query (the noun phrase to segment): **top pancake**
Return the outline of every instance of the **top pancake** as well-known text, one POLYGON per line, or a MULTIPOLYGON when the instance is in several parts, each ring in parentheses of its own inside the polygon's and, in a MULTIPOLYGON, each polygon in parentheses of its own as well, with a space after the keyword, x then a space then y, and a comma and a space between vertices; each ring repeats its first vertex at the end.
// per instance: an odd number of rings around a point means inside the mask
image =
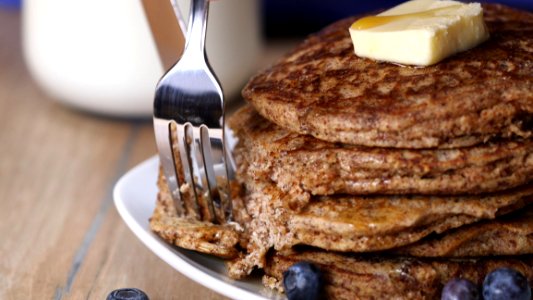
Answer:
POLYGON ((382 63, 358 57, 354 54, 348 28, 356 18, 342 20, 311 36, 293 51, 276 64, 252 78, 243 91, 243 95, 264 117, 289 130, 303 134, 309 134, 327 141, 369 146, 412 148, 441 147, 445 148, 469 146, 485 141, 493 137, 530 136, 533 111, 533 14, 508 8, 500 5, 484 5, 485 18, 491 36, 488 41, 471 50, 453 56, 433 66, 423 68, 403 67, 388 63, 382 63))

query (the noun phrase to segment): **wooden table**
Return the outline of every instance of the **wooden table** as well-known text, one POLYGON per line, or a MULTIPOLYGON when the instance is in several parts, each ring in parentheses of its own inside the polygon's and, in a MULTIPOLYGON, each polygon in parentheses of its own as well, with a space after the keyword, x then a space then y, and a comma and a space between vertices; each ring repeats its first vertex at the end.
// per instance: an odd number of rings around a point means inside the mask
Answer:
POLYGON ((0 10, 0 261, 0 299, 104 299, 111 290, 127 287, 136 287, 146 292, 151 299, 225 299, 219 295, 183 276, 157 257, 140 242, 124 224, 113 205, 112 188, 119 177, 132 167, 156 153, 152 126, 150 120, 120 120, 96 116, 70 109, 50 99, 33 82, 23 62, 21 46, 19 11, 0 10))

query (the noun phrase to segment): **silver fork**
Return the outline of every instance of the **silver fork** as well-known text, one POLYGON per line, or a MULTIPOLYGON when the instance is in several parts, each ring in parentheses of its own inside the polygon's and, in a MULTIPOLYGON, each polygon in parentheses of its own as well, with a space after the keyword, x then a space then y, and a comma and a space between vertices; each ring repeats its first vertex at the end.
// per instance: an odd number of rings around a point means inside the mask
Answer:
POLYGON ((206 22, 208 13, 208 0, 192 0, 191 4, 185 49, 180 59, 162 78, 157 85, 154 106, 154 126, 158 150, 163 170, 179 216, 186 216, 221 224, 232 220, 232 211, 228 177, 230 173, 226 164, 231 168, 231 164, 226 158, 224 123, 224 101, 221 86, 209 66, 205 53, 206 22))

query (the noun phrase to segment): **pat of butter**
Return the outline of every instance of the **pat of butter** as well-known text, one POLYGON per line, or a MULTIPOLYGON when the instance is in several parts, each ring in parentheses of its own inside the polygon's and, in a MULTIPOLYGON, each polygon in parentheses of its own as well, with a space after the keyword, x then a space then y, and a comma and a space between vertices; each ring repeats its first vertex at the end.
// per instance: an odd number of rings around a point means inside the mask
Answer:
POLYGON ((366 17, 354 22, 349 30, 353 42, 356 55, 377 60, 409 65, 428 66, 436 63, 453 54, 471 49, 489 38, 488 31, 483 19, 483 11, 480 3, 473 3, 467 4, 455 1, 415 0, 403 3, 376 16, 366 17))

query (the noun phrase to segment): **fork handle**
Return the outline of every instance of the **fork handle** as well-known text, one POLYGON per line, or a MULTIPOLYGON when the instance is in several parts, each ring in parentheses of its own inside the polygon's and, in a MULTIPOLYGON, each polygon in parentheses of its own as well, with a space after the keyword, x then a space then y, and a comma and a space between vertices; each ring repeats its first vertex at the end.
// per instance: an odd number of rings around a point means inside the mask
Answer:
POLYGON ((195 53, 201 53, 205 56, 205 44, 207 16, 208 16, 209 0, 191 0, 191 3, 189 17, 189 25, 187 29, 187 35, 185 48, 184 55, 189 54, 195 55, 195 53))

